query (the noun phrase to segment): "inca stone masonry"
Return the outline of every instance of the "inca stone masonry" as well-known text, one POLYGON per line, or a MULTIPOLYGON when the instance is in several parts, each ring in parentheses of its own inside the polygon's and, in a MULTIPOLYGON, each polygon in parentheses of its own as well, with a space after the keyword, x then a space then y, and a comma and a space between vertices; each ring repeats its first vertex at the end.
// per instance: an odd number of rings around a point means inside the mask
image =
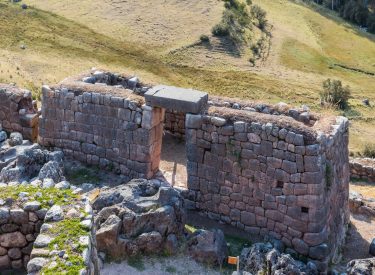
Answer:
POLYGON ((152 86, 140 82, 137 78, 107 72, 95 71, 67 79, 56 86, 43 86, 42 108, 39 120, 39 143, 43 146, 56 149, 83 162, 124 174, 129 178, 152 178, 159 167, 163 130, 168 130, 186 139, 188 183, 185 195, 187 207, 203 212, 210 218, 224 222, 253 234, 269 235, 282 241, 286 246, 313 261, 321 271, 325 271, 329 263, 337 257, 339 249, 344 240, 349 217, 348 200, 350 171, 348 155, 348 120, 342 117, 321 117, 310 112, 307 107, 293 109, 284 104, 268 105, 208 96, 202 92, 165 86, 152 86))

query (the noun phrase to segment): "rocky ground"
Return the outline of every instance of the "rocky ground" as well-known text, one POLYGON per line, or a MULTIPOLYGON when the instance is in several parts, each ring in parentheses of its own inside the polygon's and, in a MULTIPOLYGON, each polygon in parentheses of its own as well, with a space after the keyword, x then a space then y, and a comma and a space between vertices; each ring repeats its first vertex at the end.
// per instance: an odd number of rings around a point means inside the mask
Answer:
MULTIPOLYGON (((194 212, 186 212, 180 190, 172 187, 183 187, 185 178, 183 173, 178 177, 179 171, 185 167, 183 153, 184 143, 169 136, 165 137, 168 145, 163 150, 162 171, 152 180, 133 180, 129 182, 122 176, 84 165, 74 160, 64 159, 62 152, 51 152, 24 140, 20 134, 14 133, 9 136, 0 130, 0 186, 28 185, 44 189, 54 187, 61 189, 71 189, 76 194, 85 194, 92 198, 95 217, 96 236, 102 274, 167 274, 171 273, 182 274, 230 274, 236 267, 225 264, 228 255, 236 256, 241 254, 241 268, 251 274, 268 271, 272 274, 317 274, 316 267, 313 262, 304 263, 292 258, 281 242, 274 240, 264 240, 260 238, 249 238, 248 234, 208 219, 194 212)), ((373 274, 374 258, 368 253, 371 241, 375 235, 375 213, 374 200, 365 198, 358 194, 352 193, 350 203, 352 214, 346 245, 343 249, 342 261, 333 267, 337 273, 346 272, 349 261, 350 274, 373 274), (354 259, 366 259, 359 261, 351 261, 354 259)))

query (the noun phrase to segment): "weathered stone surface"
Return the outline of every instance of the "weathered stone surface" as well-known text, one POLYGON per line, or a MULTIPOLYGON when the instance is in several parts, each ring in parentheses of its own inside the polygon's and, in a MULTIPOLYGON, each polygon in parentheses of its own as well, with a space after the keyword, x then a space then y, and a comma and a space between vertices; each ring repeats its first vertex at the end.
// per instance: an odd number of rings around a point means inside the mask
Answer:
POLYGON ((208 94, 202 92, 189 89, 184 89, 175 87, 167 86, 156 86, 145 93, 145 97, 148 105, 153 106, 159 107, 167 109, 171 109, 183 112, 196 114, 200 112, 206 106, 208 99, 208 94))
POLYGON ((111 215, 101 226, 99 230, 97 230, 96 237, 98 249, 101 251, 106 251, 109 253, 113 246, 117 241, 118 236, 121 228, 121 219, 115 215, 111 215))
POLYGON ((19 259, 22 257, 22 253, 20 249, 18 248, 12 248, 8 250, 8 256, 12 259, 14 260, 19 259))
POLYGON ((0 270, 5 270, 9 268, 10 268, 10 263, 11 265, 10 259, 8 255, 4 255, 6 256, 0 256, 0 270))
POLYGON ((39 234, 34 243, 34 247, 39 248, 43 248, 48 246, 53 240, 53 238, 48 235, 43 234, 39 234))
POLYGON ((39 271, 48 263, 48 259, 44 258, 38 258, 38 257, 30 260, 27 265, 27 269, 28 273, 34 273, 39 271))
POLYGON ((350 261, 347 266, 347 274, 352 275, 359 275, 357 274, 366 275, 371 275, 375 273, 375 258, 370 258, 366 259, 363 259, 350 261))
POLYGON ((31 201, 33 202, 28 202, 24 204, 23 209, 26 211, 32 211, 34 212, 40 209, 41 207, 41 203, 37 201, 31 201))
POLYGON ((168 254, 173 255, 177 253, 178 251, 178 240, 176 235, 175 234, 169 234, 166 240, 165 247, 165 248, 168 254))
POLYGON ((155 181, 141 180, 133 180, 127 184, 103 191, 93 204, 93 209, 99 211, 95 219, 95 223, 98 227, 97 234, 98 251, 104 251, 113 258, 120 258, 143 252, 146 253, 158 252, 165 247, 168 239, 170 235, 180 236, 183 232, 185 216, 182 199, 177 191, 170 187, 160 187, 160 183, 155 181), (118 246, 117 251, 113 250, 113 246, 118 246))
POLYGON ((17 231, 17 232, 8 233, 0 235, 0 246, 8 248, 12 248, 16 247, 21 248, 25 246, 26 246, 27 242, 25 237, 22 233, 17 231))
MULTIPOLYGON (((39 179, 42 180, 47 179, 51 179, 55 182, 60 182, 63 178, 63 171, 61 163, 60 163, 56 161, 50 161, 45 164, 44 164, 39 173, 39 179)), ((44 180, 43 182, 43 188, 50 188, 44 184, 44 180)))
POLYGON ((202 262, 209 264, 215 264, 221 265, 224 261, 228 255, 228 249, 223 232, 220 230, 207 231, 205 230, 197 230, 193 235, 188 241, 189 250, 189 254, 197 261, 202 262))
POLYGON ((46 214, 45 219, 46 222, 52 221, 53 222, 59 221, 63 219, 64 215, 63 216, 63 211, 60 205, 55 205, 51 207, 46 214))
POLYGON ((240 269, 247 272, 251 274, 258 274, 266 271, 270 274, 294 274, 315 275, 319 274, 317 268, 314 264, 310 262, 306 265, 293 259, 289 254, 282 254, 277 250, 269 243, 257 243, 248 248, 244 248, 241 253, 240 260, 240 269))
POLYGON ((23 139, 22 134, 17 132, 14 132, 10 134, 9 140, 8 142, 10 146, 13 146, 22 145, 23 141, 23 139))

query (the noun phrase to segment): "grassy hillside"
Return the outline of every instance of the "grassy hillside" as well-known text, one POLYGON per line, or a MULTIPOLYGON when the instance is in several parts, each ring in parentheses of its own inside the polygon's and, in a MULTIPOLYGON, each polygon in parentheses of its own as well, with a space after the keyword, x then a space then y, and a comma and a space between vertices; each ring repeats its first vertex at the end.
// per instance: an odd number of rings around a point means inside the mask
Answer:
POLYGON ((210 0, 206 1, 162 0, 149 1, 129 0, 125 1, 99 0, 68 1, 47 0, 43 1, 31 0, 24 1, 36 7, 24 11, 19 6, 7 4, 6 0, 0 0, 0 32, 2 36, 0 43, 0 81, 9 82, 36 88, 42 83, 55 83, 63 78, 94 66, 133 73, 152 82, 160 82, 205 90, 215 94, 273 102, 282 101, 294 104, 308 104, 318 111, 333 112, 329 110, 321 110, 319 103, 319 93, 322 81, 328 77, 340 79, 352 87, 354 98, 350 101, 351 107, 345 114, 352 118, 351 149, 358 152, 366 142, 373 142, 375 131, 374 108, 362 107, 361 100, 368 97, 375 105, 375 77, 343 68, 338 65, 375 73, 375 36, 364 33, 335 16, 328 11, 305 5, 297 1, 279 0, 252 0, 267 11, 269 20, 273 25, 272 48, 269 59, 252 68, 246 58, 233 51, 223 39, 211 38, 211 44, 198 44, 200 34, 210 35, 211 28, 219 21, 223 6, 222 1, 210 0), (25 50, 19 49, 22 44, 27 45, 25 50))

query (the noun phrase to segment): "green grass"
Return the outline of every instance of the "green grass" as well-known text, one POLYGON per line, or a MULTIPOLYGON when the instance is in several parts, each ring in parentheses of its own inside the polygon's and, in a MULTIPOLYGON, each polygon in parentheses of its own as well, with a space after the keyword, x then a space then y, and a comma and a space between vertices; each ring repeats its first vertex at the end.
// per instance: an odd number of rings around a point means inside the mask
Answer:
POLYGON ((226 234, 225 237, 229 247, 229 255, 232 256, 239 256, 241 253, 243 249, 243 248, 248 247, 252 244, 251 243, 250 241, 246 239, 233 236, 226 234))
POLYGON ((89 183, 96 184, 100 183, 100 178, 98 175, 98 169, 100 168, 79 168, 81 169, 69 171, 66 176, 68 181, 75 185, 80 185, 84 183, 89 183))
POLYGON ((84 250, 88 246, 83 246, 78 243, 79 237, 88 235, 88 231, 80 225, 80 219, 76 218, 72 219, 64 219, 63 221, 59 222, 53 224, 53 228, 51 229, 51 233, 55 236, 53 240, 49 245, 50 251, 56 250, 55 246, 57 246, 57 250, 65 250, 67 257, 64 261, 69 262, 73 265, 68 266, 61 259, 57 259, 57 264, 55 267, 51 268, 46 267, 42 270, 43 274, 58 274, 62 273, 67 274, 79 274, 79 271, 86 267, 82 254, 84 250), (73 243, 77 247, 73 248, 73 243))
POLYGON ((12 186, 4 188, 0 188, 0 198, 11 198, 15 200, 19 199, 19 194, 22 192, 27 192, 30 200, 34 200, 40 202, 42 208, 49 208, 49 201, 52 200, 54 204, 63 206, 71 204, 71 201, 79 197, 70 190, 61 190, 54 188, 50 188, 44 189, 36 187, 25 185, 26 186, 21 185, 17 186, 12 186))

